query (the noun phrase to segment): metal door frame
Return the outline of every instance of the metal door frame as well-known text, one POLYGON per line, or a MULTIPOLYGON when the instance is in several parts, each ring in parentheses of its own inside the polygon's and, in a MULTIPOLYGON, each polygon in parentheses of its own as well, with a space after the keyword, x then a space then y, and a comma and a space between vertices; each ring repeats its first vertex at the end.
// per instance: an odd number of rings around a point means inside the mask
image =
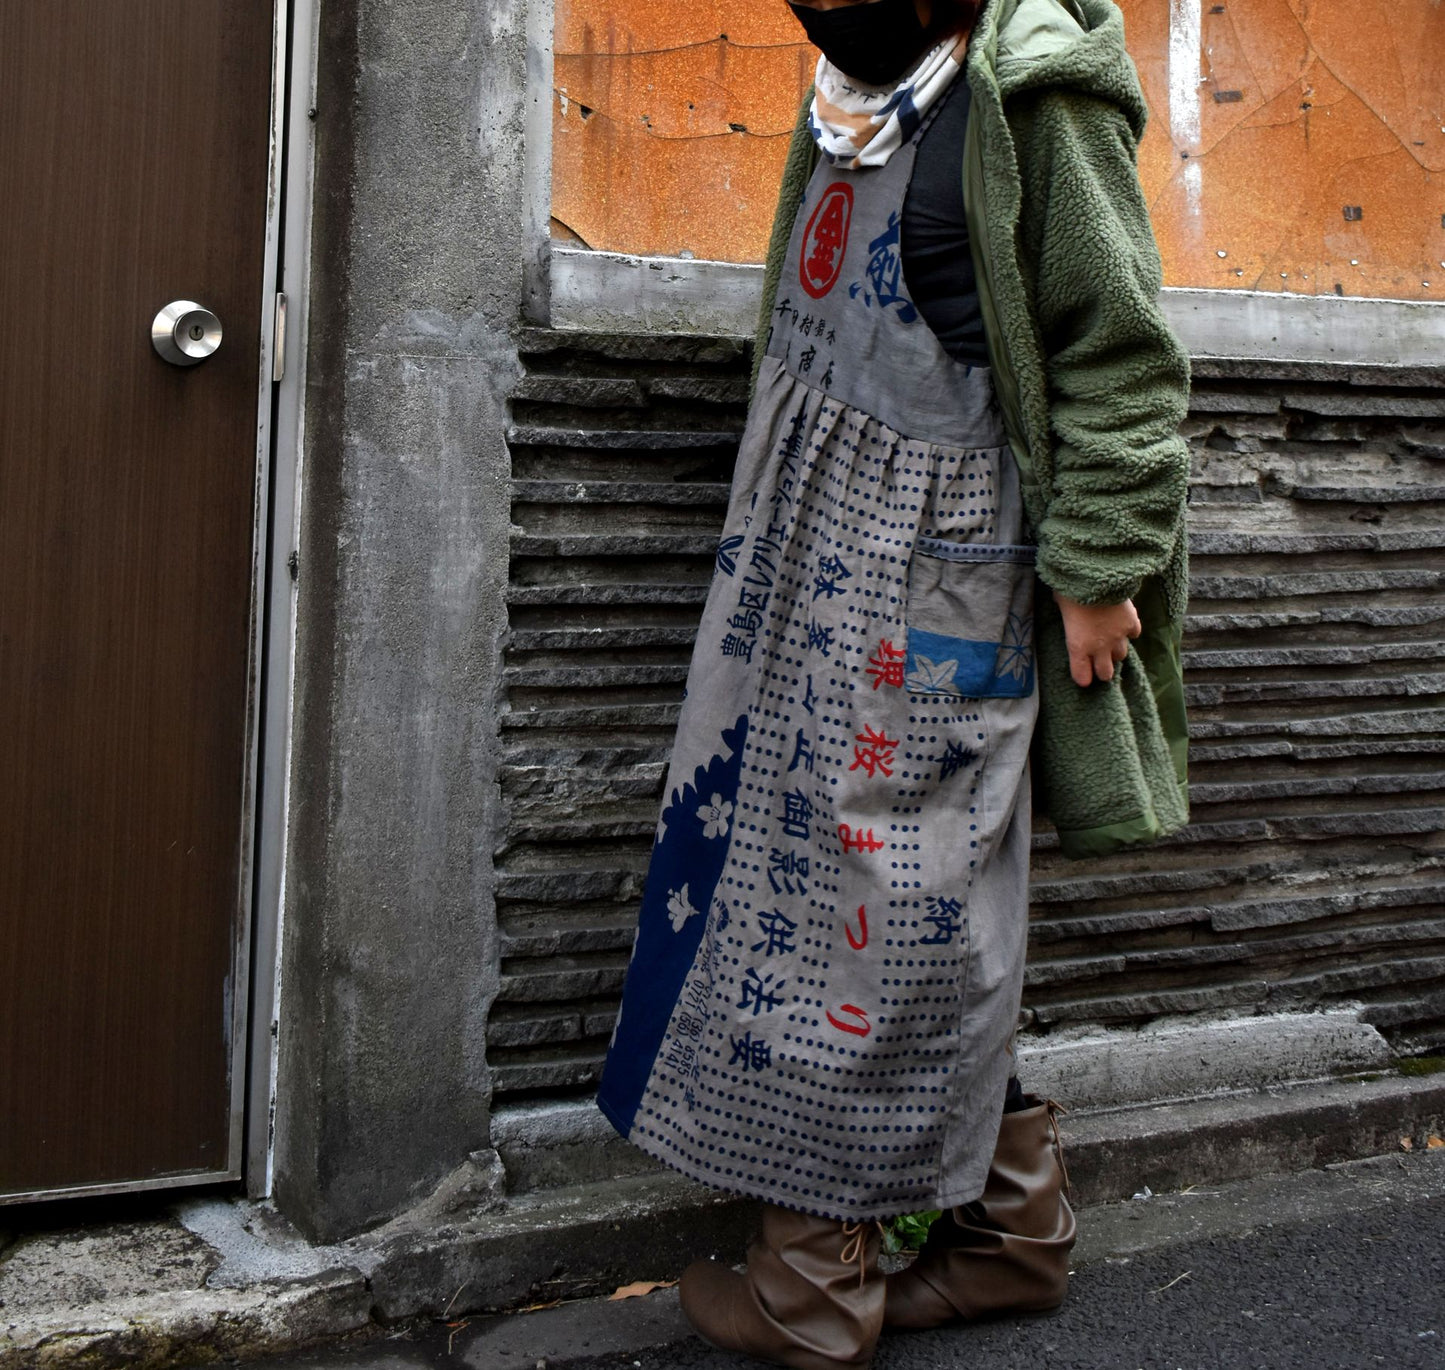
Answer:
POLYGON ((314 162, 314 120, 319 0, 276 0, 276 39, 273 64, 272 150, 266 227, 268 294, 273 330, 263 329, 263 370, 258 422, 258 464, 270 464, 269 505, 258 505, 257 572, 257 653, 266 666, 256 697, 263 720, 251 771, 259 780, 259 804, 254 813, 254 880, 247 888, 250 929, 249 1052, 243 1035, 238 1038, 238 1068, 233 1078, 233 1127, 243 1150, 245 1190, 253 1198, 267 1197, 272 1189, 281 974, 281 943, 286 891, 288 826, 294 699, 297 583, 305 422, 305 384, 314 162), (283 373, 274 379, 266 343, 273 337, 278 287, 285 295, 283 373))
MULTIPOLYGON (((298 282, 288 321, 294 342, 304 336, 305 231, 310 227, 307 195, 282 196, 288 134, 304 139, 308 124, 305 105, 288 125, 288 105, 311 87, 287 56, 295 44, 310 61, 313 0, 273 0, 271 98, 263 246, 262 306, 259 338, 248 655, 237 882, 231 916, 232 952, 224 1006, 230 1029, 230 1093, 226 1164, 220 1167, 133 1180, 66 1186, 5 1195, 0 1204, 165 1189, 248 1178, 269 1184, 266 1143, 269 1126, 268 1082, 274 1074, 274 1034, 270 1029, 274 1001, 281 859, 284 846, 285 784, 271 767, 275 754, 288 749, 290 725, 289 677, 294 615, 287 558, 295 537, 273 538, 271 524, 293 530, 299 469, 301 348, 293 345, 284 378, 274 379, 278 284, 285 262, 286 279, 298 282), (282 223, 287 198, 297 209, 292 226, 282 223), (267 754, 261 758, 264 715, 267 754), (254 1064, 248 1079, 248 1050, 254 1064), (248 1094, 253 1102, 248 1126, 248 1094)), ((289 164, 309 181, 309 155, 303 152, 289 164)), ((143 346, 146 319, 137 321, 137 346, 143 346)))

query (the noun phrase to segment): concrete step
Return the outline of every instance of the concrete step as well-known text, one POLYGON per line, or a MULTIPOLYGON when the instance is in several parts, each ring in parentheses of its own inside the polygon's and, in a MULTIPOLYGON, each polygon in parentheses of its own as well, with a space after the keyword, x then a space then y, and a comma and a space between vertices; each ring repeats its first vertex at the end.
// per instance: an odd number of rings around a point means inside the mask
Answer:
MULTIPOLYGON (((217 1197, 127 1207, 125 1219, 76 1220, 83 1209, 68 1207, 69 1227, 49 1230, 10 1214, 11 1230, 0 1234, 0 1370, 100 1370, 111 1365, 187 1366, 222 1357, 246 1359, 420 1319, 458 1320, 470 1314, 600 1294, 636 1280, 669 1280, 698 1256, 740 1260, 756 1217, 754 1204, 708 1191, 668 1173, 641 1174, 506 1198, 496 1154, 481 1153, 420 1207, 374 1231, 331 1247, 311 1247, 267 1204, 217 1197)), ((1162 1105, 1107 1109, 1065 1117, 1063 1133, 1077 1207, 1201 1189, 1265 1175, 1312 1171, 1373 1156, 1427 1156, 1445 1133, 1444 1073, 1413 1076, 1395 1074, 1162 1105)))

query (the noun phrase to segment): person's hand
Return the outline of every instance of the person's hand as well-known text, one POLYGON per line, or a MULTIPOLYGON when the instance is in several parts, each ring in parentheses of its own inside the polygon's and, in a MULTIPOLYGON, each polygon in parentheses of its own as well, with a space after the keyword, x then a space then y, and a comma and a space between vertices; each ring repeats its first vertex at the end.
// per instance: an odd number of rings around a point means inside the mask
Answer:
POLYGON ((1131 599, 1115 605, 1084 605, 1056 592, 1054 597, 1060 609, 1064 623, 1072 680, 1081 687, 1088 686, 1096 679, 1107 682, 1113 679, 1115 663, 1123 661, 1127 655, 1128 640, 1137 638, 1143 629, 1131 599))

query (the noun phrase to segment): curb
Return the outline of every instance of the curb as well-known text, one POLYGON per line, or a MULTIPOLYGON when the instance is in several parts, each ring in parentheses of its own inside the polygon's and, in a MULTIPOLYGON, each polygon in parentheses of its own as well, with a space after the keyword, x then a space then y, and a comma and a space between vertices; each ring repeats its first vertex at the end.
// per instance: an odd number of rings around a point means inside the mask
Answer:
POLYGON ((1162 1193, 1197 1183, 1213 1183, 1322 1168, 1331 1164, 1401 1151, 1404 1137, 1415 1147, 1424 1147, 1428 1134, 1445 1132, 1445 1074, 1418 1078, 1390 1076, 1066 1116, 1060 1124, 1075 1195, 1080 1204, 1091 1205, 1129 1197, 1145 1186, 1162 1193))
MULTIPOLYGON (((1323 1222, 1333 1225, 1365 1212, 1401 1215, 1413 1205, 1445 1195, 1445 1150, 1409 1155, 1397 1154, 1347 1162, 1300 1174, 1253 1179, 1092 1207, 1080 1213, 1078 1244, 1072 1253, 1071 1274, 1098 1263, 1119 1264, 1211 1239, 1238 1239, 1263 1229, 1284 1229, 1323 1222)), ((673 1350, 682 1364, 695 1360, 685 1350, 698 1342, 680 1307, 675 1286, 623 1301, 587 1299, 529 1313, 482 1316, 455 1330, 456 1358, 445 1360, 477 1370, 570 1370, 623 1364, 647 1353, 658 1358, 673 1350)), ((441 1330, 409 1342, 395 1359, 395 1370, 432 1364, 431 1348, 441 1348, 441 1330)), ((294 1370, 285 1363, 257 1370, 294 1370)), ((935 1363, 957 1364, 953 1356, 935 1363)))
MULTIPOLYGON (((196 1287, 102 1297, 87 1305, 16 1301, 11 1286, 30 1248, 52 1263, 76 1233, 32 1234, 0 1254, 0 1370, 96 1370, 139 1363, 161 1370, 224 1357, 249 1359, 415 1320, 446 1319, 604 1293, 633 1280, 671 1280, 692 1260, 705 1256, 740 1261, 757 1215, 755 1202, 716 1194, 671 1174, 655 1174, 531 1194, 449 1225, 392 1223, 384 1231, 323 1249, 310 1248, 263 1205, 225 1199, 249 1233, 268 1233, 262 1261, 248 1250, 242 1279, 227 1269, 227 1253, 183 1229, 171 1208, 170 1227, 207 1256, 196 1287)), ((1312 1170, 1401 1150, 1404 1137, 1423 1150, 1427 1133, 1445 1133, 1445 1075, 1419 1078, 1392 1076, 1066 1116, 1062 1123, 1076 1207, 1105 1204, 1148 1190, 1160 1194, 1195 1186, 1312 1170)), ((117 1248, 136 1245, 131 1229, 117 1225, 106 1238, 117 1248)))

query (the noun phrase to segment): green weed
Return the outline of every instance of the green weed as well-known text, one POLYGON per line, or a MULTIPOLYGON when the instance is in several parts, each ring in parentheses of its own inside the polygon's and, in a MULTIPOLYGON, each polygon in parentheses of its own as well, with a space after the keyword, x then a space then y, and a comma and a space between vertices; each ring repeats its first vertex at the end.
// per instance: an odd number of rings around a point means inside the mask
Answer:
POLYGON ((1425 1076, 1445 1071, 1445 1056, 1423 1056, 1401 1059, 1396 1062, 1397 1068, 1402 1075, 1411 1076, 1425 1076))
POLYGON ((921 1248, 931 1225, 940 1215, 940 1211, 930 1211, 922 1213, 900 1216, 889 1221, 884 1226, 883 1249, 890 1254, 905 1250, 917 1250, 921 1248))

